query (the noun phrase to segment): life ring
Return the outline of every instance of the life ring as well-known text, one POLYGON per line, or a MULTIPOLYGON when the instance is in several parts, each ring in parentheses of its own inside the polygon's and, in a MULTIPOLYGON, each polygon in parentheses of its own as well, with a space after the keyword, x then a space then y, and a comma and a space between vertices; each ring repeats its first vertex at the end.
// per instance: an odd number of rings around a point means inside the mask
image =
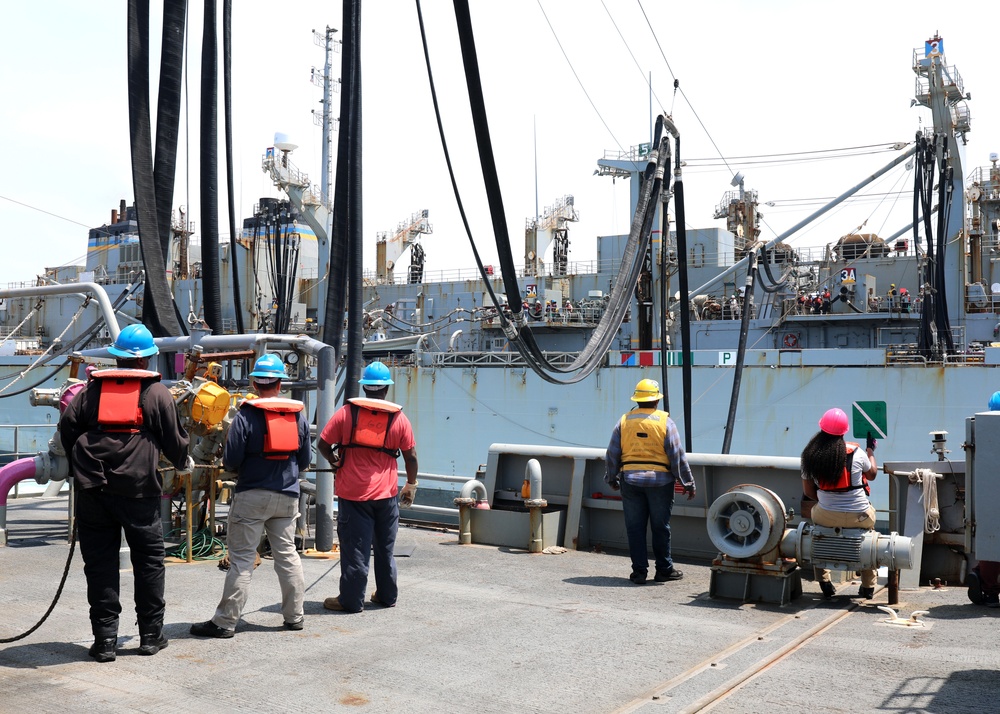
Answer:
POLYGON ((798 347, 798 339, 796 334, 792 333, 786 333, 783 339, 783 343, 786 348, 793 349, 798 347))

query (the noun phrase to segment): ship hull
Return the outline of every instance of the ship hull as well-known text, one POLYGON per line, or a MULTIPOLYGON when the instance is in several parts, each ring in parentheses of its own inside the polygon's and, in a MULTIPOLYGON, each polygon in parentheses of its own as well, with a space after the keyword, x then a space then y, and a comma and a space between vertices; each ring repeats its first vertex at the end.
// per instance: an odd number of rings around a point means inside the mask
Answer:
MULTIPOLYGON (((931 431, 948 431, 954 457, 960 461, 966 418, 983 410, 1000 376, 995 365, 983 364, 939 366, 866 364, 878 350, 854 350, 857 364, 820 364, 820 350, 791 354, 774 351, 749 352, 742 378, 730 454, 796 457, 818 428, 817 421, 825 410, 836 405, 852 415, 852 430, 846 437, 864 443, 868 429, 860 431, 862 413, 870 415, 878 462, 915 460, 931 452, 931 431), (878 405, 884 404, 884 419, 878 405)), ((660 379, 659 366, 621 366, 602 368, 578 384, 568 386, 549 384, 525 368, 447 367, 397 367, 391 399, 403 404, 416 432, 421 471, 473 477, 494 443, 528 443, 556 446, 605 447, 618 417, 632 406, 630 399, 636 383, 645 377, 660 379)), ((698 453, 720 454, 723 444, 735 369, 706 363, 724 358, 724 353, 702 352, 693 354, 691 451, 698 453)), ((672 366, 667 369, 666 393, 671 413, 685 438, 681 367, 672 366)), ((888 510, 888 479, 875 479, 873 495, 877 509, 888 510)), ((851 351, 837 350, 837 357, 850 363, 851 351)), ((622 353, 611 352, 609 362, 620 361, 622 353)))

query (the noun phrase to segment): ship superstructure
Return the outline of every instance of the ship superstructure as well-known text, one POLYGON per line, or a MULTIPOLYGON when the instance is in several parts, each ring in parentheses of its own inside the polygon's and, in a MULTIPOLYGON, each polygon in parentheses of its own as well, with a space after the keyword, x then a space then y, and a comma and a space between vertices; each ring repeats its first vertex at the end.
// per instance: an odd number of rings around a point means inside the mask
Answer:
MULTIPOLYGON (((929 430, 961 431, 961 419, 982 407, 999 358, 996 297, 1000 292, 993 256, 1000 217, 1000 173, 996 159, 964 176, 961 151, 969 123, 961 77, 931 40, 912 56, 918 103, 931 108, 934 122, 881 171, 913 162, 915 192, 923 197, 916 233, 907 225, 884 237, 860 230, 811 248, 794 245, 794 229, 763 243, 757 194, 738 176, 714 213, 726 226, 686 231, 683 256, 676 230, 654 235, 629 306, 597 371, 571 387, 539 380, 509 343, 500 318, 521 309, 525 325, 551 362, 568 365, 599 326, 621 266, 627 235, 598 236, 595 261, 573 261, 568 237, 578 206, 566 195, 526 223, 523 265, 516 266, 521 306, 508 305, 500 269, 441 272, 415 248, 430 230, 429 212, 419 211, 384 236, 384 261, 363 279, 365 358, 381 357, 398 372, 395 400, 403 404, 421 438, 421 460, 438 473, 474 474, 492 442, 601 447, 638 379, 649 376, 662 380, 670 408, 695 452, 797 455, 815 429, 814 415, 835 404, 852 413, 854 438, 876 437, 882 458, 902 457, 924 447, 929 430), (687 268, 690 335, 683 345, 679 270, 687 268), (409 248, 410 267, 397 264, 409 248)), ((221 246, 223 293, 235 295, 230 260, 236 261, 247 331, 317 333, 328 271, 329 201, 289 159, 294 145, 280 140, 264 154, 263 167, 289 195, 288 203, 263 198, 256 216, 245 221, 235 256, 221 246)), ((141 305, 128 207, 98 230, 117 249, 94 252, 85 269, 52 271, 43 280, 82 281, 81 272, 124 296, 123 312, 137 317, 141 305)), ((84 297, 35 300, 8 298, 1 322, 37 353, 50 347, 84 297), (43 305, 33 318, 22 320, 38 301, 43 305)), ((177 260, 189 237, 179 230, 169 264, 178 308, 188 323, 202 326, 197 264, 177 260)), ((648 144, 599 158, 597 173, 628 179, 637 200, 648 144)), ((223 333, 234 329, 235 299, 224 303, 223 333)), ((23 414, 0 399, 0 418, 23 423, 23 414)), ((76 348, 108 341, 99 331, 76 348)), ((842 200, 875 178, 870 176, 836 200, 842 200)))

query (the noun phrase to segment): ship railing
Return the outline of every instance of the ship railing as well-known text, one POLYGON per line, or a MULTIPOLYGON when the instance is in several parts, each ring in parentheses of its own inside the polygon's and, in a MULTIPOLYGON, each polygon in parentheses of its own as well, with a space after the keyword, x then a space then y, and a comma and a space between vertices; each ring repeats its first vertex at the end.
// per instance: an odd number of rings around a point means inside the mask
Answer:
MULTIPOLYGON (((551 265, 547 265, 548 271, 538 276, 527 274, 525 265, 515 265, 516 277, 523 279, 526 283, 531 284, 533 279, 560 278, 571 278, 577 275, 584 275, 602 272, 616 272, 620 264, 618 261, 605 260, 605 261, 591 260, 587 261, 572 261, 567 264, 565 274, 552 274, 551 265)), ((436 283, 470 281, 479 281, 481 276, 477 268, 463 268, 435 270, 424 269, 422 283, 436 283)), ((364 284, 369 286, 384 285, 408 285, 409 281, 405 270, 396 270, 392 276, 379 276, 376 271, 368 270, 363 273, 364 284)), ((497 285, 501 284, 502 274, 498 266, 485 266, 492 281, 497 285)), ((544 296, 539 295, 539 300, 544 296)))
POLYGON ((899 351, 889 350, 886 351, 886 360, 887 364, 919 364, 924 365, 928 364, 929 360, 926 356, 917 353, 908 349, 900 349, 899 351))
POLYGON ((984 353, 980 352, 961 352, 956 354, 944 355, 944 362, 947 364, 982 364, 984 361, 984 353))
POLYGON ((886 351, 886 363, 891 364, 919 364, 923 365, 942 362, 951 365, 970 365, 983 364, 985 360, 984 354, 980 352, 961 352, 942 356, 944 360, 934 360, 917 352, 917 345, 896 345, 886 351))
POLYGON ((984 198, 992 200, 1000 199, 1000 167, 994 166, 981 166, 974 169, 969 175, 967 179, 967 185, 977 184, 982 187, 984 194, 984 198))
MULTIPOLYGON (((418 482, 423 489, 432 484, 432 488, 441 491, 446 492, 453 497, 454 485, 463 485, 475 477, 471 476, 446 475, 418 472, 417 477, 418 482)), ((407 518, 407 512, 418 513, 436 516, 449 516, 455 518, 459 515, 458 507, 449 507, 426 505, 415 503, 407 509, 402 510, 400 514, 402 518, 407 518)), ((407 477, 405 470, 398 470, 397 473, 401 488, 407 477)))
MULTIPOLYGON (((436 366, 496 367, 528 367, 526 363, 519 353, 515 352, 496 351, 492 352, 440 352, 431 354, 431 365, 436 366)), ((561 366, 569 366, 578 356, 578 352, 544 352, 549 362, 561 366)), ((605 363, 608 357, 604 357, 605 363)))
MULTIPOLYGON (((32 424, 0 425, 0 465, 6 465, 22 458, 33 457, 37 454, 48 450, 48 443, 55 432, 56 424, 32 424)), ((20 483, 15 483, 12 492, 14 498, 18 497, 20 483)), ((36 485, 33 480, 26 483, 36 485)), ((32 490, 37 492, 37 486, 32 490)))

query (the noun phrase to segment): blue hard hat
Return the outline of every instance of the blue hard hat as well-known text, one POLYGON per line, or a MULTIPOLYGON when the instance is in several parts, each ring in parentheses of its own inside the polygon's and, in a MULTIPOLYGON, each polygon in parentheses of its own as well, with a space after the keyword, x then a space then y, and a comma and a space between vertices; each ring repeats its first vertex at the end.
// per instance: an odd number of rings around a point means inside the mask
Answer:
POLYGON ((996 391, 998 392, 994 392, 989 401, 988 406, 989 411, 1000 411, 1000 391, 996 391))
POLYGON ((132 359, 151 356, 160 352, 155 344, 151 332, 143 325, 137 324, 127 326, 121 330, 117 338, 112 345, 108 347, 108 352, 117 357, 132 359))
POLYGON ((278 355, 267 353, 258 358, 254 364, 253 370, 249 376, 253 377, 287 379, 284 363, 278 355))
POLYGON ((358 383, 362 385, 394 385, 389 368, 381 362, 376 361, 366 366, 358 383))

